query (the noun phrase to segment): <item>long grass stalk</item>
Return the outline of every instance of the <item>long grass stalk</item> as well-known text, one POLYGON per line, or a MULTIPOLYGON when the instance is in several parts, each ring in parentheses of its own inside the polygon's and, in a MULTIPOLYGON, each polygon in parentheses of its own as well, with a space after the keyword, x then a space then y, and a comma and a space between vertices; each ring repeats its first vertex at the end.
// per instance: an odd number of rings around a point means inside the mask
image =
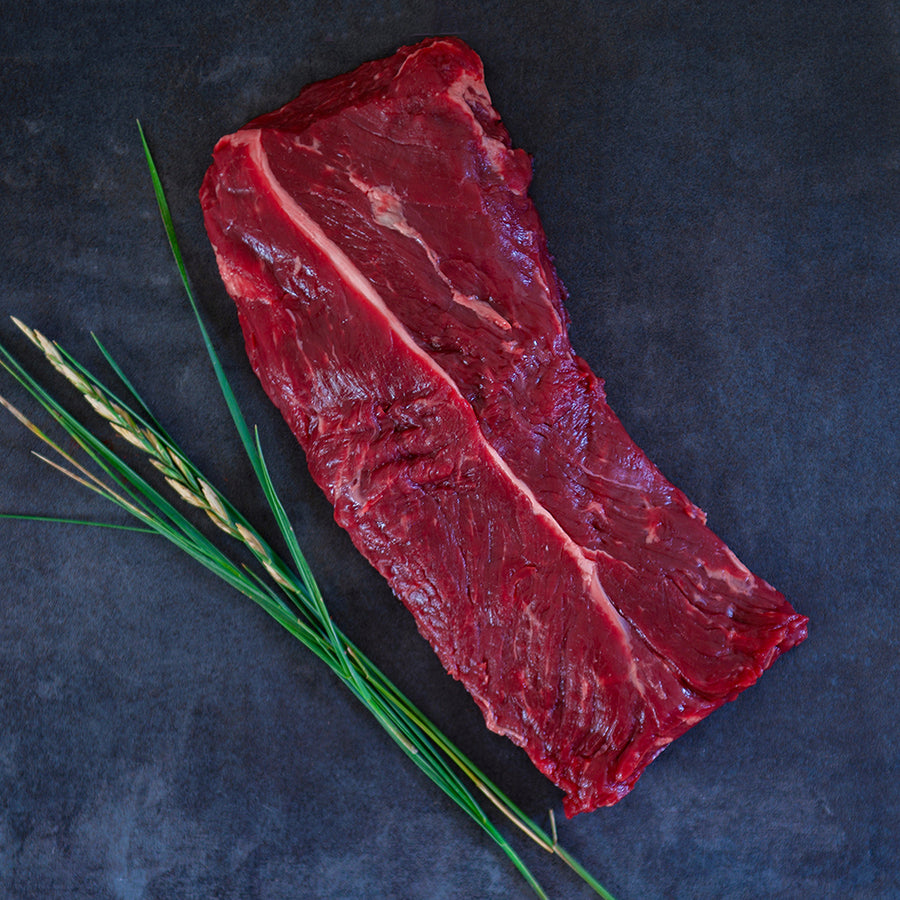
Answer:
POLYGON ((545 851, 556 855, 601 897, 612 900, 611 894, 558 843, 554 827, 549 835, 482 773, 347 637, 333 621, 272 482, 257 433, 248 428, 202 320, 187 275, 156 167, 141 131, 142 140, 165 230, 221 389, 239 435, 286 546, 290 562, 286 562, 195 465, 164 430, 104 346, 98 342, 101 352, 128 391, 128 401, 115 393, 55 343, 17 320, 13 321, 41 351, 51 366, 73 385, 119 437, 143 454, 180 501, 206 514, 218 529, 241 544, 260 567, 257 571, 227 555, 130 464, 72 415, 32 377, 9 351, 0 344, 0 362, 76 443, 100 474, 94 474, 3 398, 2 404, 57 455, 58 461, 42 459, 137 518, 139 530, 150 530, 166 538, 259 605, 322 660, 373 715, 408 757, 493 838, 539 898, 548 896, 515 849, 486 814, 476 796, 484 798, 545 851))

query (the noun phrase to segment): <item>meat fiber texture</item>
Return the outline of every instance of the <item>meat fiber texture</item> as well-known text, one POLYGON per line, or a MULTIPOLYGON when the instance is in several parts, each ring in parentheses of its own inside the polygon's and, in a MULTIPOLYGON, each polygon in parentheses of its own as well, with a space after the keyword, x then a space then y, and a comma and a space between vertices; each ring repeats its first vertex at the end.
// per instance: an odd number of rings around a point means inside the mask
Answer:
POLYGON ((602 384, 569 346, 563 287, 553 268, 537 213, 527 194, 532 169, 527 153, 513 147, 486 90, 479 56, 456 38, 429 39, 339 77, 307 87, 295 100, 219 141, 200 193, 205 219, 224 283, 237 305, 251 365, 304 448, 312 475, 334 506, 336 519, 409 609, 449 673, 466 685, 490 727, 523 747, 540 770, 565 791, 568 816, 619 801, 665 745, 748 686, 783 652, 806 637, 806 622, 776 590, 750 572, 705 525, 705 515, 664 478, 629 437, 607 404, 602 384))

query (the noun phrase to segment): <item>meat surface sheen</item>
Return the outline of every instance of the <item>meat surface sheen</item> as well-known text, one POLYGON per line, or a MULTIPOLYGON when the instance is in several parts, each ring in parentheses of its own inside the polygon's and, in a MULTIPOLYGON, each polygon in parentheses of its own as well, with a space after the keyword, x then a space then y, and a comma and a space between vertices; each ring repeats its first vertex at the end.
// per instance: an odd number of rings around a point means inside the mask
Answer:
POLYGON ((312 475, 334 506, 336 519, 404 602, 450 674, 462 681, 484 713, 488 726, 524 747, 538 768, 568 793, 563 805, 569 815, 617 802, 666 744, 749 685, 784 651, 805 638, 806 622, 776 590, 747 570, 705 523, 705 516, 637 449, 606 402, 603 386, 569 344, 562 286, 553 268, 538 216, 528 196, 531 160, 512 145, 485 88, 480 58, 457 38, 429 39, 304 90, 297 99, 219 141, 201 191, 205 220, 225 285, 236 303, 252 366, 304 448, 312 475))

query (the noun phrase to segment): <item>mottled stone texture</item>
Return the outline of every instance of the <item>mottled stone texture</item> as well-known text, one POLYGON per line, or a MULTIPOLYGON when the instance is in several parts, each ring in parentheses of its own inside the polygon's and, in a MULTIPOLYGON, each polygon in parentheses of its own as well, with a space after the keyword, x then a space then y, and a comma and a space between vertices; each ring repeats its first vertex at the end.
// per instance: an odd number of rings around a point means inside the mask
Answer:
MULTIPOLYGON (((780 661, 763 681, 670 747, 619 806, 560 825, 561 839, 622 898, 895 897, 900 891, 897 589, 898 378, 900 11, 896 3, 609 2, 604 4, 171 2, 93 4, 29 3, 0 13, 0 222, 0 313, 18 315, 87 359, 99 361, 88 332, 100 333, 168 426, 247 513, 272 532, 215 389, 158 225, 133 119, 140 117, 157 154, 200 301, 249 419, 260 426, 273 473, 338 620, 534 816, 560 809, 560 796, 508 742, 487 733, 471 700, 445 674, 405 612, 332 521, 287 430, 255 384, 202 227, 196 192, 216 138, 294 96, 300 87, 433 33, 458 33, 485 59, 489 88, 515 143, 535 154, 534 196, 570 298, 573 345, 606 380, 611 404, 652 460, 696 502, 748 566, 780 588, 811 621, 809 641, 780 661)), ((504 898, 531 896, 498 849, 418 775, 320 665, 253 607, 151 537, 70 526, 0 521, 0 895, 5 897, 504 898)), ((122 520, 29 457, 34 441, 6 417, 0 421, 0 510, 122 520)), ((525 855, 555 898, 587 897, 590 893, 539 851, 525 855)), ((23 347, 10 326, 0 325, 3 341, 23 347)), ((0 392, 25 405, 4 375, 0 392)))

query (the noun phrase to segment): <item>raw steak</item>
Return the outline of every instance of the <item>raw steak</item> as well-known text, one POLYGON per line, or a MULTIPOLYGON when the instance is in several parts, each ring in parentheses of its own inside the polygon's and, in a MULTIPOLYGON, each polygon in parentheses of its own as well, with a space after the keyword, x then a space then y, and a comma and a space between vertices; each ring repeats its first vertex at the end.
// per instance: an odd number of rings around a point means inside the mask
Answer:
POLYGON ((602 385, 568 343, 563 287, 554 272, 536 211, 526 194, 532 172, 528 155, 512 146, 487 93, 478 56, 458 39, 430 39, 340 77, 307 87, 296 100, 219 141, 201 192, 206 224, 226 287, 236 302, 251 364, 305 450, 312 475, 335 507, 335 517, 400 597, 450 673, 463 682, 482 710, 489 727, 524 747, 540 770, 566 791, 567 815, 614 803, 630 790, 647 764, 674 738, 755 681, 777 656, 806 637, 806 622, 777 591, 748 571, 705 525, 705 516, 647 460, 607 405, 602 385))

